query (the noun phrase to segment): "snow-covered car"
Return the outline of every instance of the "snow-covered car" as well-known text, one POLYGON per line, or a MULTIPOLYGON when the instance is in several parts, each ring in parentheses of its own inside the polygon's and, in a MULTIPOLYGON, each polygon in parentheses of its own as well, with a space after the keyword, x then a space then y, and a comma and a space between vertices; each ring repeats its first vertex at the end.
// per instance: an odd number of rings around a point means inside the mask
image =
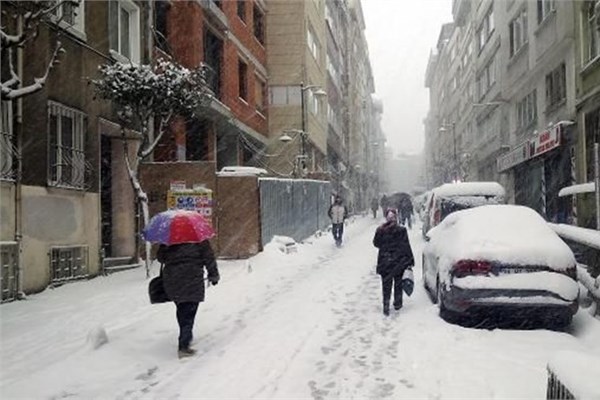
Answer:
POLYGON ((496 182, 459 182, 444 184, 435 188, 431 192, 426 204, 426 209, 424 213, 422 229, 423 237, 432 228, 436 226, 447 216, 453 212, 478 206, 493 204, 503 204, 505 201, 505 190, 502 185, 496 182))
POLYGON ((442 223, 428 232, 423 252, 423 282, 433 301, 438 303, 441 316, 447 319, 462 314, 485 312, 491 309, 513 311, 535 310, 538 316, 545 316, 552 319, 557 326, 565 326, 569 324, 578 307, 577 301, 579 288, 576 279, 576 260, 571 250, 549 226, 543 218, 530 208, 513 205, 489 205, 456 212, 446 217, 442 223))

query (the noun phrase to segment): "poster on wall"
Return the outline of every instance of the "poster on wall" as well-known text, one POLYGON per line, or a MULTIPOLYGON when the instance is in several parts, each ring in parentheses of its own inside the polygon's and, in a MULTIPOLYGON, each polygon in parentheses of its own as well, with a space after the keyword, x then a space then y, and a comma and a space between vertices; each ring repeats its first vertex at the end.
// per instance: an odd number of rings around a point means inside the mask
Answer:
POLYGON ((200 212, 208 221, 212 223, 213 207, 213 201, 212 190, 206 188, 195 184, 193 189, 182 188, 180 187, 168 191, 167 198, 167 209, 183 209, 200 212))

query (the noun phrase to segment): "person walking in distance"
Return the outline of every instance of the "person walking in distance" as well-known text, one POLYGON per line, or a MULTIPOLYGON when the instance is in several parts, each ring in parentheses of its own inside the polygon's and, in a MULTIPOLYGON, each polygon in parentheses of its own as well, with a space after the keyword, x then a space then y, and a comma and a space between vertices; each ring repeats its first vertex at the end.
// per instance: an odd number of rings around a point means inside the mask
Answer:
POLYGON ((414 259, 406 228, 398 224, 398 217, 396 209, 388 209, 385 214, 386 222, 377 228, 373 241, 374 246, 379 249, 378 255, 376 272, 381 276, 382 286, 383 308, 383 314, 388 316, 390 312, 390 302, 393 287, 394 297, 393 305, 395 310, 399 310, 402 306, 403 300, 402 279, 405 269, 414 265, 414 259))
POLYGON ((343 205, 342 200, 340 196, 336 196, 334 202, 330 206, 328 211, 328 215, 332 222, 332 234, 337 246, 341 245, 342 241, 344 222, 347 217, 347 208, 343 205))
POLYGON ((193 329, 195 318, 199 303, 204 301, 205 294, 204 269, 206 268, 208 281, 213 285, 218 284, 220 277, 215 257, 209 241, 206 240, 200 243, 186 243, 171 245, 160 244, 157 254, 157 260, 165 265, 163 272, 163 281, 165 292, 171 300, 175 302, 177 322, 180 330, 178 342, 178 357, 182 358, 194 355, 196 351, 190 347, 193 335, 193 329))
POLYGON ((379 202, 377 198, 375 197, 373 197, 371 201, 371 209, 373 214, 373 218, 376 218, 377 216, 377 211, 379 207, 379 202))

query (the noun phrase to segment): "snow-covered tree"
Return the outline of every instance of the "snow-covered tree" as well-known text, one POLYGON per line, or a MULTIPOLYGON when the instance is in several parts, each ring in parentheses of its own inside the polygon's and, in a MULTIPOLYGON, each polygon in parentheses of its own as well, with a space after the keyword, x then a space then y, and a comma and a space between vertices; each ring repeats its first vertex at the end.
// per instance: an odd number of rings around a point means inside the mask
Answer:
MULTIPOLYGON (((194 70, 189 70, 170 60, 160 59, 155 65, 115 63, 100 66, 100 79, 92 80, 97 97, 110 101, 115 107, 120 120, 126 165, 132 186, 142 211, 145 226, 149 221, 148 198, 140 183, 138 175, 140 163, 149 157, 164 134, 173 118, 177 116, 186 118, 196 115, 208 106, 213 96, 206 82, 206 69, 202 67, 194 70), (136 155, 133 159, 129 156, 129 140, 132 136, 126 133, 129 127, 137 137, 139 144, 136 155)), ((146 244, 146 272, 149 276, 150 244, 146 244)))
POLYGON ((68 14, 62 11, 68 9, 71 17, 75 16, 80 0, 53 0, 47 1, 32 0, 28 1, 12 1, 9 8, 5 3, 2 7, 2 23, 0 27, 1 74, 1 100, 14 100, 34 93, 41 90, 45 85, 51 70, 60 62, 59 55, 65 52, 60 40, 56 39, 52 55, 46 66, 44 74, 39 77, 35 77, 31 83, 24 83, 19 75, 16 63, 16 54, 18 49, 22 49, 38 37, 39 28, 42 23, 55 23, 68 22, 64 17, 68 14))

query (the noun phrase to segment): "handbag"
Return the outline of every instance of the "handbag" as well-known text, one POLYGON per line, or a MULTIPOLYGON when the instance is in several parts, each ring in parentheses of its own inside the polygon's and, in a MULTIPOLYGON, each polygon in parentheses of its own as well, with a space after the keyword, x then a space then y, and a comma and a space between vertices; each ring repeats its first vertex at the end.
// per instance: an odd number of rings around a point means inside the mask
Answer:
POLYGON ((163 265, 162 264, 159 275, 151 280, 150 280, 148 288, 149 298, 151 304, 163 303, 171 301, 168 296, 165 290, 162 277, 162 273, 163 265))
POLYGON ((405 293, 409 296, 412 294, 414 287, 414 277, 413 273, 412 268, 406 268, 403 274, 402 281, 402 288, 405 293))

